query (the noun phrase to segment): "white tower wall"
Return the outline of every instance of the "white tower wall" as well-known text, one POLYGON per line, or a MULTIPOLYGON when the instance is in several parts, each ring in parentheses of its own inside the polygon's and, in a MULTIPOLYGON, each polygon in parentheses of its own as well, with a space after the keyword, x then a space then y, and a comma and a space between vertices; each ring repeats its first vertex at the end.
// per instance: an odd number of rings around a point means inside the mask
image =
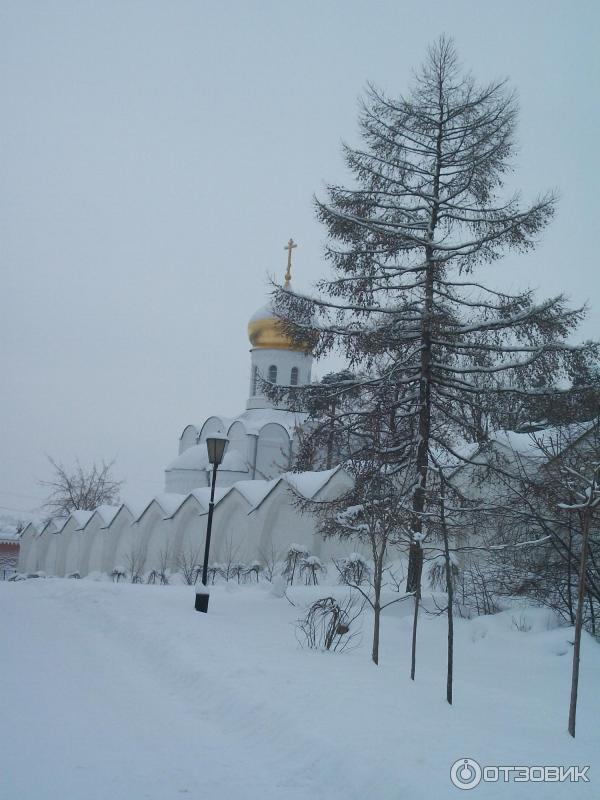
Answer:
POLYGON ((262 348, 251 348, 251 361, 249 398, 246 405, 247 409, 266 408, 272 408, 273 404, 261 392, 260 378, 264 380, 270 380, 270 368, 275 367, 277 372, 275 383, 281 385, 288 386, 293 384, 292 369, 297 369, 297 385, 305 385, 311 382, 312 355, 305 353, 291 350, 262 348))

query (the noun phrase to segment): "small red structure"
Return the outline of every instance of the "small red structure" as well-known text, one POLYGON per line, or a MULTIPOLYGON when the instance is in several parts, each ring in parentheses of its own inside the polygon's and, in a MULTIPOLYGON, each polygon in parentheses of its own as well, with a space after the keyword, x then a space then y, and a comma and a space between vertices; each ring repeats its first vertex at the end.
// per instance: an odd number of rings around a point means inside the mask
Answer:
POLYGON ((7 571, 12 571, 16 570, 18 561, 20 544, 19 539, 16 537, 11 536, 5 537, 0 536, 0 579, 3 579, 3 573, 7 571))

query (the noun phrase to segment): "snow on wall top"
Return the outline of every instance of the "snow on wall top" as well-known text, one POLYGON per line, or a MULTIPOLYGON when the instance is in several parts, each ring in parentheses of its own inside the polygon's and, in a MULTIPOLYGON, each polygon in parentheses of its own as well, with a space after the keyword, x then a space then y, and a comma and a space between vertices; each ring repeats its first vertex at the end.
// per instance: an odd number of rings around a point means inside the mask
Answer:
MULTIPOLYGON (((309 499, 315 496, 342 467, 337 467, 331 470, 315 472, 285 473, 280 477, 270 480, 245 480, 236 482, 232 486, 215 488, 215 506, 233 489, 237 489, 252 507, 251 511, 256 509, 278 484, 284 483, 297 493, 309 499)), ((92 511, 75 511, 68 517, 51 520, 44 526, 43 531, 52 526, 58 529, 52 533, 60 533, 71 518, 81 521, 88 521, 97 510, 100 516, 105 516, 108 522, 102 527, 109 527, 123 508, 132 514, 134 523, 138 523, 153 503, 157 504, 163 513, 165 519, 173 518, 188 499, 195 498, 205 512, 209 509, 210 487, 200 487, 187 494, 171 493, 161 493, 154 496, 148 501, 139 514, 132 511, 130 506, 124 503, 117 507, 102 506, 92 511)))
MULTIPOLYGON (((208 511, 210 499, 210 487, 200 487, 193 490, 188 497, 191 496, 195 497, 203 508, 208 511)), ((220 487, 216 486, 215 491, 214 500, 216 505, 228 494, 232 487, 220 487)))
MULTIPOLYGON (((255 504, 249 513, 255 511, 267 497, 280 483, 284 483, 295 493, 309 499, 313 499, 316 495, 342 467, 339 466, 331 470, 296 473, 288 472, 273 480, 268 482, 264 481, 255 481, 255 483, 265 485, 265 490, 262 496, 255 504)), ((234 488, 238 485, 234 483, 234 488)))
POLYGON ((492 440, 497 442, 511 451, 523 457, 538 461, 545 461, 544 449, 548 449, 554 455, 558 455, 564 450, 591 430, 595 424, 594 420, 582 423, 578 423, 557 427, 550 427, 530 433, 521 433, 510 431, 498 431, 492 435, 492 440))
POLYGON ((70 516, 66 518, 65 524, 71 518, 75 521, 77 526, 75 530, 81 530, 89 520, 93 514, 95 510, 83 510, 78 509, 71 511, 70 516))
POLYGON ((147 504, 144 504, 144 506, 133 505, 127 501, 128 502, 122 502, 120 506, 117 509, 115 514, 111 520, 102 527, 107 528, 111 526, 116 520, 120 516, 121 511, 127 511, 134 520, 141 514, 142 510, 146 508, 147 504))
POLYGON ((235 483, 233 487, 245 498, 252 507, 256 507, 274 487, 281 479, 276 478, 269 481, 261 480, 240 481, 235 483))
POLYGON ((141 513, 134 519, 134 523, 138 523, 154 502, 157 503, 166 518, 172 516, 182 503, 186 499, 187 495, 174 493, 160 493, 152 497, 152 498, 146 505, 141 513))
POLYGON ((329 481, 340 469, 339 466, 333 469, 322 471, 311 471, 296 473, 285 473, 283 477, 295 492, 309 499, 313 498, 329 481))
MULTIPOLYGON (((105 504, 97 507, 93 513, 98 515, 100 519, 103 524, 102 527, 108 526, 112 521, 122 506, 113 506, 105 504)), ((87 524, 92 521, 90 516, 90 519, 87 524)))

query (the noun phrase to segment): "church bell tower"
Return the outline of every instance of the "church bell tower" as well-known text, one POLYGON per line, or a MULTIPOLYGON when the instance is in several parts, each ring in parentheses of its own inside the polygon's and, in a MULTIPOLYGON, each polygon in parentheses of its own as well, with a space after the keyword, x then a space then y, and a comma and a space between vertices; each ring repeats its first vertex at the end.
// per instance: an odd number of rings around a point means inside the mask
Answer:
MULTIPOLYGON (((249 398, 246 405, 247 409, 273 408, 273 403, 261 392, 262 380, 285 386, 297 386, 309 384, 311 380, 312 354, 306 352, 286 336, 270 301, 254 313, 248 324, 248 334, 251 345, 251 362, 249 398)), ((297 246, 291 238, 285 248, 288 252, 287 267, 284 279, 284 288, 293 292, 291 281, 292 252, 297 246)))

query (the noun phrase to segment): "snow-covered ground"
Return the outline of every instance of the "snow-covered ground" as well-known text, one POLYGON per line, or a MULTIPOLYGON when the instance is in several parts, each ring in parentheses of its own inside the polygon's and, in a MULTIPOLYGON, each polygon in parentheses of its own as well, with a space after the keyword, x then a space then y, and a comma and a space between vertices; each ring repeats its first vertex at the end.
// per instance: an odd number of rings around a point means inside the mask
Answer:
POLYGON ((194 612, 192 588, 116 584, 86 580, 40 579, 0 584, 0 632, 3 653, 0 668, 0 797, 12 800, 168 800, 186 797, 211 800, 350 800, 438 800, 466 795, 450 784, 450 767, 459 757, 472 757, 483 765, 591 765, 588 784, 481 784, 466 796, 486 798, 600 798, 600 647, 587 636, 584 640, 576 741, 566 733, 572 630, 550 626, 548 613, 538 610, 457 621, 455 706, 445 704, 445 620, 422 617, 416 683, 409 681, 410 621, 406 604, 393 605, 384 617, 380 667, 369 661, 370 617, 365 617, 362 645, 351 652, 332 654, 299 649, 292 624, 308 600, 328 594, 324 588, 293 588, 288 594, 297 607, 268 593, 268 585, 214 587, 208 615, 194 612))

